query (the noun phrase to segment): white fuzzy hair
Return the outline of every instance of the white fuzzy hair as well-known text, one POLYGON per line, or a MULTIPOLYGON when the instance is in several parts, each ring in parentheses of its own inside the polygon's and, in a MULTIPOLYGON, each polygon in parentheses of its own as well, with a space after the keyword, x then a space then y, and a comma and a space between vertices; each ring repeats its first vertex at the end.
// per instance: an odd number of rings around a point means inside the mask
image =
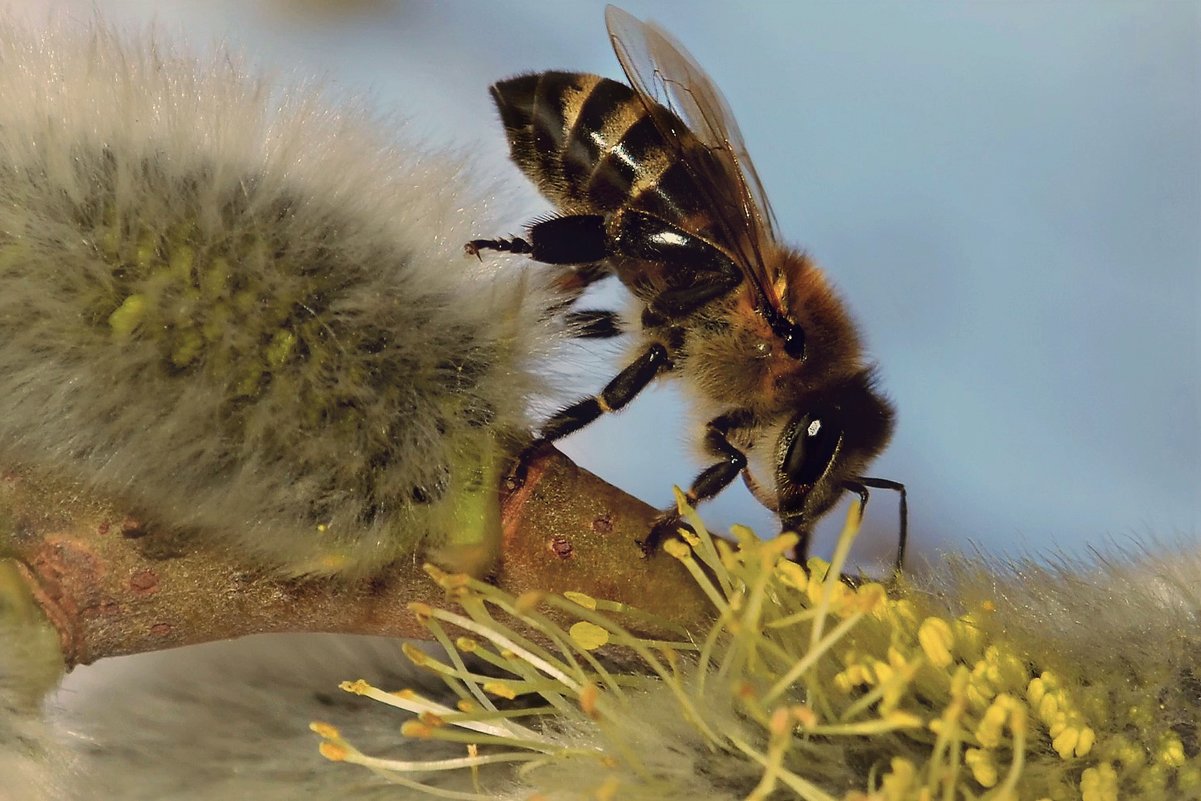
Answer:
POLYGON ((393 122, 374 118, 358 102, 329 107, 315 87, 280 88, 245 71, 228 51, 198 60, 148 37, 128 41, 100 25, 78 30, 61 25, 37 36, 6 22, 0 34, 0 460, 64 473, 124 502, 147 522, 193 535, 226 537, 255 561, 291 573, 362 574, 440 541, 458 513, 454 499, 491 481, 493 434, 528 429, 527 402, 541 387, 532 369, 554 340, 546 283, 501 258, 482 263, 464 256, 464 242, 497 228, 464 159, 396 145, 393 122))

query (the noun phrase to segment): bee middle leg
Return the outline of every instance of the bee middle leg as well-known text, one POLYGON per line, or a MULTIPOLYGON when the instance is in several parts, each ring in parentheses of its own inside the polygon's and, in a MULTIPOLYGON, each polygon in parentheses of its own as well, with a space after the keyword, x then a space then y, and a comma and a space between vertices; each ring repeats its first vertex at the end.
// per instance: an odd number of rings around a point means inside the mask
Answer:
POLYGON ((604 414, 618 411, 625 406, 662 372, 672 367, 667 348, 662 343, 654 342, 635 360, 610 381, 598 395, 582 399, 558 411, 545 422, 538 437, 519 455, 508 480, 518 486, 524 483, 526 467, 530 456, 545 444, 558 440, 587 426, 604 414))
MULTIPOLYGON (((730 484, 747 466, 746 455, 728 440, 731 431, 737 428, 744 428, 752 423, 751 414, 745 411, 734 411, 721 415, 707 423, 704 441, 706 452, 721 459, 698 474, 685 494, 688 503, 693 506, 718 494, 730 484)), ((681 523, 678 510, 670 509, 662 512, 656 520, 646 538, 639 543, 645 555, 650 556, 669 537, 674 536, 681 523)))
POLYGON ((599 418, 603 414, 618 411, 626 405, 652 381, 663 370, 670 369, 671 365, 666 346, 655 342, 605 386, 600 394, 580 400, 551 416, 542 427, 541 439, 545 441, 557 440, 577 431, 599 418))

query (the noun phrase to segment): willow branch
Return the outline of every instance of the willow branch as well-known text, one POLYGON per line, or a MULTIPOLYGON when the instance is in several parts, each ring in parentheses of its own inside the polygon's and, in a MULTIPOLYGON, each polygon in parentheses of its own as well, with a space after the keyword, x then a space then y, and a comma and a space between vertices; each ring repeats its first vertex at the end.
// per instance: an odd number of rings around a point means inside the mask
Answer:
MULTIPOLYGON (((103 658, 267 632, 328 632, 417 637, 425 632, 408 606, 411 602, 444 603, 445 593, 425 574, 420 557, 404 561, 368 580, 282 580, 250 567, 231 552, 180 547, 179 542, 147 529, 116 506, 81 496, 77 490, 22 475, 8 475, 0 488, 0 508, 8 519, 0 526, 0 555, 10 557, 39 607, 58 632, 67 667, 103 658)), ((490 580, 509 593, 570 590, 635 605, 684 626, 702 621, 707 605, 681 564, 662 552, 646 559, 635 542, 649 530, 655 510, 579 467, 551 448, 535 457, 523 487, 503 495, 504 544, 498 568, 490 580)))

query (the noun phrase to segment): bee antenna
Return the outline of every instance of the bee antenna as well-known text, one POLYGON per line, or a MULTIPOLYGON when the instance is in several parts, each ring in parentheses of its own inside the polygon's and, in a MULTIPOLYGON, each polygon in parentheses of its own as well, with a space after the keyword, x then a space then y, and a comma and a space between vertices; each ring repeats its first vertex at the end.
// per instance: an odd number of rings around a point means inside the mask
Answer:
POLYGON ((902 573, 907 544, 907 520, 908 516, 907 493, 905 485, 899 482, 887 479, 860 476, 854 481, 845 483, 846 489, 859 493, 861 501, 861 512, 867 501, 867 488, 892 490, 899 493, 899 525, 897 557, 895 563, 895 570, 897 574, 902 573))

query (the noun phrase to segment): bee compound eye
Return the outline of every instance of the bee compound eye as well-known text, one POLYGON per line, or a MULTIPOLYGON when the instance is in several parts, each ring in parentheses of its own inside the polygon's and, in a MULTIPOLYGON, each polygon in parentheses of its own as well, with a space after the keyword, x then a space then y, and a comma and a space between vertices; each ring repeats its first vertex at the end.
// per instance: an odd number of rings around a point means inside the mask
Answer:
POLYGON ((812 486, 825 474, 834 458, 843 434, 842 430, 830 420, 818 415, 805 415, 795 421, 792 428, 791 440, 781 466, 782 472, 790 484, 812 486))

